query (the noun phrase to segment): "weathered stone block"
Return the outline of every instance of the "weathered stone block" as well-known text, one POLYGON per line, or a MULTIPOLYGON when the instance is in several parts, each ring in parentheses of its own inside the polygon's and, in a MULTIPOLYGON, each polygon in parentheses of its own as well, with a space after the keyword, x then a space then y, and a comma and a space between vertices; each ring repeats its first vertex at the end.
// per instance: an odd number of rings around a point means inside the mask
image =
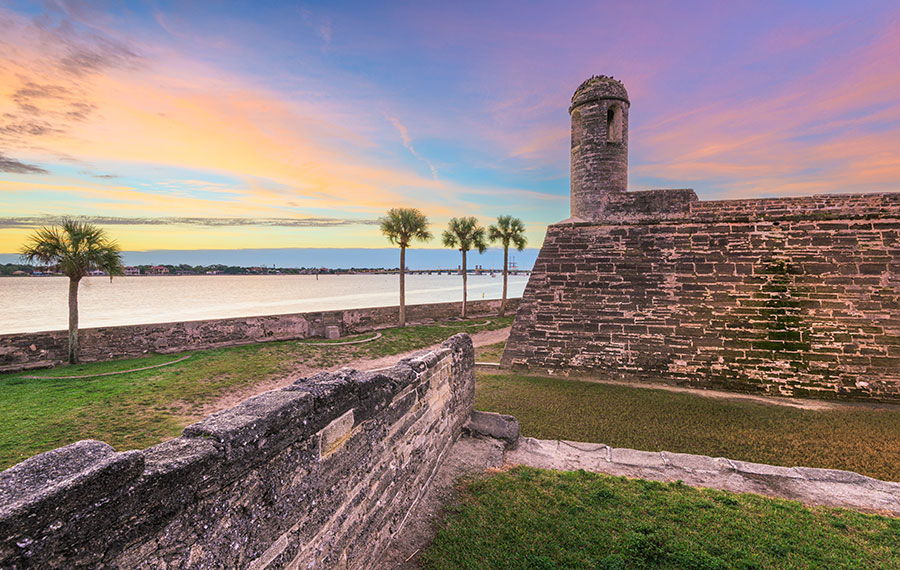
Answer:
POLYGON ((520 432, 519 423, 513 416, 489 412, 473 411, 469 419, 464 428, 468 433, 476 435, 482 435, 502 440, 506 443, 507 448, 514 448, 518 443, 520 432))
POLYGON ((333 453, 343 445, 350 438, 354 425, 354 417, 353 410, 350 410, 327 425, 319 434, 319 454, 321 458, 325 458, 333 453))

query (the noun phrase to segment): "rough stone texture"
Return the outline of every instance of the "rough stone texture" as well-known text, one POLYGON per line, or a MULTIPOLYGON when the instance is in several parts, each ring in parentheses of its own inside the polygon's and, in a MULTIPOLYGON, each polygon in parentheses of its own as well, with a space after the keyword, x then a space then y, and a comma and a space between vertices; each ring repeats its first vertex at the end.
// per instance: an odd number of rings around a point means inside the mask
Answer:
POLYGON ((0 474, 0 568, 372 568, 422 496, 471 413, 474 399, 474 349, 467 335, 455 335, 434 352, 425 352, 378 373, 347 369, 299 380, 287 388, 262 394, 186 428, 181 437, 141 451, 115 453, 101 442, 80 442, 32 458, 0 474))
POLYGON ((682 385, 807 397, 900 400, 900 194, 871 194, 710 203, 694 201, 680 219, 602 223, 562 223, 550 227, 527 287, 501 361, 504 366, 566 374, 593 374, 642 380, 664 380, 682 385))
POLYGON ((681 481, 690 486, 713 488, 743 493, 751 493, 797 500, 810 504, 842 507, 900 515, 900 483, 880 481, 853 472, 798 467, 790 468, 695 455, 613 448, 600 444, 528 438, 521 438, 517 448, 506 452, 504 460, 509 464, 568 471, 580 469, 607 474, 663 481, 681 481))
POLYGON ((518 444, 520 433, 520 427, 516 418, 512 416, 490 412, 473 411, 469 420, 464 427, 465 432, 474 436, 485 436, 504 441, 507 446, 513 447, 518 444))
POLYGON ((421 501, 411 512, 408 521, 392 542, 385 555, 375 567, 396 570, 419 570, 422 566, 418 556, 427 549, 441 527, 446 513, 445 507, 457 501, 456 484, 460 478, 480 475, 489 469, 497 469, 503 467, 503 459, 506 442, 488 437, 471 438, 464 435, 454 443, 445 460, 439 468, 421 501))
POLYGON ((629 102, 627 93, 621 82, 603 75, 586 80, 574 93, 569 111, 571 119, 571 217, 586 220, 596 220, 601 216, 607 202, 627 190, 628 158, 628 120, 629 102), (620 123, 620 130, 617 137, 613 132, 613 121, 620 123))
MULTIPOLYGON (((318 337, 327 337, 328 334, 342 336, 395 326, 398 318, 398 307, 377 307, 334 311, 124 326, 80 329, 79 334, 81 360, 87 362, 139 356, 151 353, 168 353, 260 342, 318 337)), ((0 372, 46 367, 60 364, 67 359, 67 331, 0 335, 0 372)), ((407 305, 407 322, 417 322, 455 318, 460 314, 462 303, 407 305)), ((480 300, 467 303, 467 313, 472 317, 498 314, 501 300, 480 300)), ((514 311, 518 304, 518 299, 508 299, 508 306, 514 311)))

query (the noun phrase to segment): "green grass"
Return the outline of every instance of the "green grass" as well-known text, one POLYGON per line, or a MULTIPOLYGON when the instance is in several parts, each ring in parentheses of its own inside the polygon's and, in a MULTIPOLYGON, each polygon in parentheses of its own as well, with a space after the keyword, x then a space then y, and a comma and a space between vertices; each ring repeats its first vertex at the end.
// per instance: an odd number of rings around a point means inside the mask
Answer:
POLYGON ((501 341, 501 342, 481 347, 477 347, 475 350, 475 356, 476 362, 486 362, 499 363, 506 343, 505 341, 501 341))
POLYGON ((296 366, 331 368, 358 359, 386 356, 426 347, 439 342, 458 332, 472 333, 509 326, 513 318, 493 319, 487 326, 476 326, 485 320, 457 321, 384 330, 382 338, 369 343, 339 346, 309 346, 296 341, 275 342, 194 352, 190 359, 170 366, 125 374, 85 379, 65 379, 52 377, 94 374, 149 366, 175 360, 184 354, 155 355, 144 358, 85 364, 42 371, 0 375, 0 469, 6 468, 35 454, 83 439, 100 439, 120 450, 143 448, 178 435, 185 426, 201 418, 203 407, 230 392, 290 374, 296 366), (40 379, 25 379, 27 375, 44 376, 40 379))
POLYGON ((839 509, 805 507, 801 503, 706 489, 698 490, 681 484, 625 479, 584 472, 556 472, 522 467, 462 483, 459 503, 451 508, 448 522, 422 557, 427 570, 472 569, 639 569, 648 568, 711 569, 900 568, 900 520, 839 509))
POLYGON ((104 362, 81 364, 70 366, 63 366, 48 370, 33 370, 21 375, 48 377, 46 378, 58 377, 88 375, 123 371, 136 368, 153 366, 163 364, 177 360, 186 354, 155 354, 137 359, 117 360, 104 362))
POLYGON ((616 447, 689 453, 786 466, 803 466, 850 470, 880 479, 900 481, 900 409, 870 409, 855 407, 824 411, 804 410, 741 400, 725 400, 661 390, 512 374, 478 374, 475 409, 511 414, 519 420, 523 435, 544 439, 560 439, 603 443, 616 447))

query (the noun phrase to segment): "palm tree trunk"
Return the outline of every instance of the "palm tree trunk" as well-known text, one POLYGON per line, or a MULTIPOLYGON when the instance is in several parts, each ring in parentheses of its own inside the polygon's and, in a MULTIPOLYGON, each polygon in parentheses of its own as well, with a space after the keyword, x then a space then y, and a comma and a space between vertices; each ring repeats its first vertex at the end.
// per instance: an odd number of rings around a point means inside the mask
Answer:
POLYGON ((467 275, 466 256, 466 252, 464 249, 462 252, 462 266, 463 288, 463 293, 462 310, 461 314, 462 318, 466 318, 467 287, 467 275))
POLYGON ((504 246, 504 250, 503 273, 503 284, 502 299, 499 314, 500 317, 504 316, 507 298, 507 287, 508 265, 508 246, 504 246))
POLYGON ((405 247, 401 246, 400 251, 400 300, 399 323, 399 327, 405 327, 406 322, 405 299, 405 247))
POLYGON ((79 279, 70 278, 68 303, 69 307, 68 336, 68 362, 71 364, 78 364, 78 316, 77 295, 79 283, 79 279))

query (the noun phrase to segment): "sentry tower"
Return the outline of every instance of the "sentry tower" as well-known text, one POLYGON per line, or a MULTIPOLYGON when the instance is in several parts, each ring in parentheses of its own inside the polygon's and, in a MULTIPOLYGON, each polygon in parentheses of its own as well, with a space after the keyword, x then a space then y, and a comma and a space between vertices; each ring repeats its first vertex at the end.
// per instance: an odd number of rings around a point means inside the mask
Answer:
POLYGON ((628 152, 628 111, 630 105, 626 89, 622 83, 614 78, 601 75, 592 77, 581 84, 574 93, 569 111, 571 116, 571 217, 594 222, 602 218, 602 212, 610 196, 627 192, 628 152))

